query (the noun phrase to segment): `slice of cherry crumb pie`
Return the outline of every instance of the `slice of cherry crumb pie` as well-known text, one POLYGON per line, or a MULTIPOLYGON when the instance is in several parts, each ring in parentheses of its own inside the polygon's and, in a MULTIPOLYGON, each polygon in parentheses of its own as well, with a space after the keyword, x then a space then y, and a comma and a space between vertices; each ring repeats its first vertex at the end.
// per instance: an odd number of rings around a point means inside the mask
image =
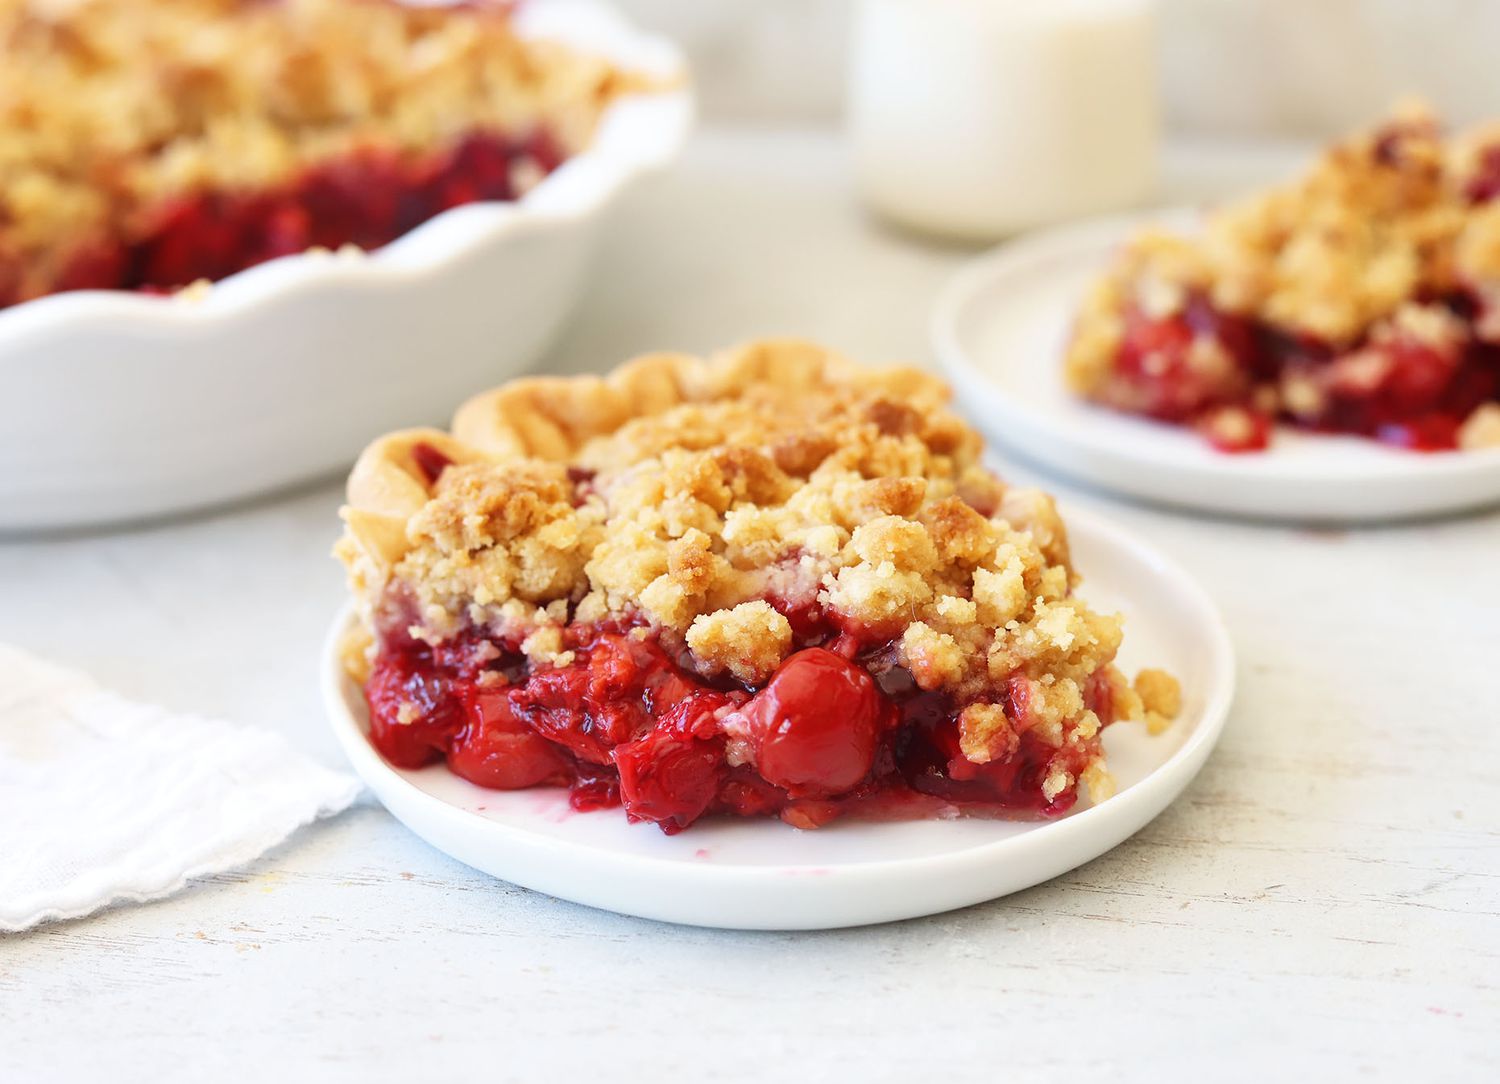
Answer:
POLYGON ((1331 147, 1303 176, 1216 211, 1193 236, 1150 229, 1133 237, 1083 299, 1064 366, 1072 390, 1111 408, 1196 428, 1213 446, 1232 453, 1265 449, 1275 421, 1322 433, 1359 435, 1419 451, 1500 447, 1500 178, 1500 124, 1446 140, 1436 117, 1410 106, 1378 126, 1331 147))
POLYGON ((640 357, 605 377, 527 378, 474 398, 459 410, 450 433, 421 428, 383 436, 364 452, 350 477, 339 556, 348 566, 359 619, 345 646, 346 667, 365 690, 372 743, 391 764, 410 769, 444 758, 452 772, 491 789, 566 786, 577 809, 623 805, 626 815, 676 833, 706 814, 777 815, 795 827, 814 828, 842 815, 877 818, 1058 815, 1073 806, 1084 783, 1096 802, 1112 793, 1100 740, 1102 727, 1127 719, 1160 729, 1179 709, 1178 683, 1162 671, 1143 671, 1132 686, 1112 662, 1122 639, 1120 618, 1095 613, 1077 597, 1065 530, 1048 495, 1005 486, 980 464, 980 437, 946 407, 949 392, 939 380, 911 368, 864 369, 810 343, 756 342, 707 361, 672 354, 640 357))

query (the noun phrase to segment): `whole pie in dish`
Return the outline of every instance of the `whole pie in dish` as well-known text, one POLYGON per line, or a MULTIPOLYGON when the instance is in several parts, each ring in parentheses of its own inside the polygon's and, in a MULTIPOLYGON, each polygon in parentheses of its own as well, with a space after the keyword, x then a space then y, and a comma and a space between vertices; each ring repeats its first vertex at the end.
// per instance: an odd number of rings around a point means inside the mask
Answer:
POLYGON ((1266 448, 1274 421, 1321 432, 1355 434, 1422 451, 1500 445, 1500 180, 1500 129, 1492 128, 1446 142, 1432 115, 1409 107, 1375 129, 1329 149, 1304 177, 1214 213, 1195 237, 1151 230, 1135 237, 1085 299, 1066 358, 1066 378, 1076 392, 1116 409, 1196 427, 1220 450, 1245 451, 1266 448))
POLYGON ((1143 671, 1132 686, 1112 662, 1122 639, 1120 619, 1094 612, 1077 597, 1065 530, 1046 494, 1007 487, 980 465, 980 438, 945 407, 949 393, 938 380, 910 368, 864 369, 809 343, 764 341, 706 361, 674 354, 640 357, 604 377, 524 379, 473 399, 458 411, 451 433, 423 428, 386 435, 367 448, 351 475, 338 554, 348 568, 360 618, 343 654, 369 705, 371 741, 391 764, 410 769, 444 758, 452 771, 486 788, 568 787, 577 809, 622 805, 627 815, 675 833, 706 814, 772 815, 806 829, 840 816, 1056 815, 1072 807, 1083 783, 1097 802, 1111 793, 1099 733, 1122 719, 1160 727, 1178 710, 1178 684, 1162 671, 1143 671))
POLYGON ((419 7, 381 0, 0 0, 0 306, 80 287, 163 290, 219 278, 271 258, 315 247, 379 247, 447 208, 472 201, 514 199, 587 143, 604 108, 621 93, 644 87, 645 78, 620 71, 604 60, 517 36, 506 4, 480 1, 445 7, 419 7))

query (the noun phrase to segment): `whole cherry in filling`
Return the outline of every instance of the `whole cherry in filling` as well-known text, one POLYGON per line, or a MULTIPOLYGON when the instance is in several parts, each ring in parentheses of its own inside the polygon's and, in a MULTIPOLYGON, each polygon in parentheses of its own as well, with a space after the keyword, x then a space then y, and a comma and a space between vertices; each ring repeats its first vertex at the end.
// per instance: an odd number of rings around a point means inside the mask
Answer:
POLYGON ((521 789, 546 784, 566 784, 571 777, 570 763, 561 750, 535 733, 517 718, 508 696, 502 691, 488 691, 468 687, 464 691, 465 727, 454 736, 447 755, 449 767, 457 774, 477 784, 495 789, 521 789))
POLYGON ((619 774, 621 802, 632 816, 675 828, 686 827, 708 810, 718 793, 726 773, 723 738, 718 735, 714 715, 730 703, 723 695, 709 690, 700 690, 690 694, 670 708, 657 727, 641 737, 615 748, 613 758, 619 774))
MULTIPOLYGON (((49 292, 82 289, 128 289, 162 294, 200 280, 217 280, 265 261, 317 246, 332 249, 351 244, 367 250, 384 246, 447 209, 476 201, 516 199, 515 175, 546 176, 566 158, 562 146, 545 128, 518 137, 477 129, 447 147, 408 157, 379 147, 361 147, 315 165, 277 185, 264 188, 191 191, 165 199, 144 214, 136 237, 90 244, 74 254, 49 292)), ((0 307, 19 301, 0 260, 0 307)))
POLYGON ((956 806, 972 811, 1064 812, 1072 803, 1072 789, 1050 800, 1042 794, 1043 779, 1054 765, 1076 773, 1085 766, 1023 733, 1014 757, 992 764, 972 765, 959 750, 957 707, 945 694, 922 692, 903 668, 876 664, 889 647, 884 641, 866 642, 821 620, 805 622, 808 645, 788 656, 764 685, 753 688, 697 674, 668 652, 644 627, 574 625, 563 632, 572 662, 563 666, 533 666, 514 644, 470 631, 437 645, 388 631, 366 685, 373 745, 396 767, 417 768, 444 757, 451 771, 483 787, 505 790, 545 785, 567 786, 575 809, 622 805, 630 819, 654 822, 670 835, 708 814, 777 815, 799 827, 814 827, 848 811, 874 816, 902 816, 956 806))
POLYGON ((793 654, 779 668, 767 686, 753 697, 742 711, 747 737, 754 750, 760 775, 795 798, 827 798, 853 789, 872 771, 881 734, 894 722, 892 706, 881 694, 869 672, 831 651, 814 647, 793 654))

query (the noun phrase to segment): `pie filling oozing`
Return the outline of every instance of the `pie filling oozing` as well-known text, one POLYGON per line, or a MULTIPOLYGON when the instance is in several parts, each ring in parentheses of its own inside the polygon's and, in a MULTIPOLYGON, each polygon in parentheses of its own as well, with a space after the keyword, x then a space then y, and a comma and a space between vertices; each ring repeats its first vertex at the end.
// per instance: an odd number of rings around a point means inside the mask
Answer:
POLYGON ((1071 808, 1083 783, 1097 802, 1112 791, 1099 736, 1105 726, 1132 718, 1158 730, 1179 710, 1177 682, 1161 671, 1143 671, 1132 685, 1114 665, 1121 620, 1093 612, 1077 597, 1064 528, 1044 493, 1006 487, 981 466, 979 437, 946 408, 947 390, 934 378, 910 369, 865 370, 810 344, 766 341, 705 361, 670 354, 640 358, 604 377, 523 379, 465 404, 449 432, 414 430, 387 435, 365 451, 351 476, 339 555, 348 567, 361 621, 345 646, 346 665, 365 690, 372 743, 391 764, 409 769, 445 759, 450 770, 486 788, 568 787, 576 809, 621 805, 628 816, 676 833, 706 814, 775 815, 798 827, 817 827, 840 815, 883 818, 960 815, 1055 815, 1071 808))
POLYGON ((1406 109, 1376 129, 1329 149, 1305 177, 1210 215, 1198 237, 1149 230, 1129 242, 1083 303, 1065 361, 1067 382, 1080 394, 1114 408, 1196 428, 1218 449, 1234 452, 1264 449, 1276 421, 1319 432, 1355 434, 1420 451, 1500 446, 1500 188, 1500 128, 1445 141, 1435 120, 1421 109, 1406 109))
POLYGON ((380 247, 449 207, 480 200, 513 200, 587 143, 604 108, 621 93, 647 88, 647 79, 619 71, 603 60, 516 36, 506 4, 481 2, 432 9, 385 0, 80 0, 65 4, 0 0, 0 306, 80 288, 169 290, 313 247, 380 247))

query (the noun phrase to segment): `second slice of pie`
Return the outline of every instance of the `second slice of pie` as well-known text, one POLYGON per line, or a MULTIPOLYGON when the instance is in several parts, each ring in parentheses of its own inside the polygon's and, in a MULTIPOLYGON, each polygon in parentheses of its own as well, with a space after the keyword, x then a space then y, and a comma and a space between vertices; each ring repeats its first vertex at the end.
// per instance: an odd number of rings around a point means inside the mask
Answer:
POLYGON ((1420 451, 1500 446, 1500 179, 1500 126, 1446 140, 1436 119, 1421 109, 1409 109, 1328 149, 1303 176, 1211 213, 1194 235, 1146 229, 1130 239, 1083 299, 1064 366, 1071 389, 1106 406, 1170 423, 1193 425, 1221 451, 1242 452, 1266 448, 1274 421, 1321 433, 1357 435, 1420 451))

